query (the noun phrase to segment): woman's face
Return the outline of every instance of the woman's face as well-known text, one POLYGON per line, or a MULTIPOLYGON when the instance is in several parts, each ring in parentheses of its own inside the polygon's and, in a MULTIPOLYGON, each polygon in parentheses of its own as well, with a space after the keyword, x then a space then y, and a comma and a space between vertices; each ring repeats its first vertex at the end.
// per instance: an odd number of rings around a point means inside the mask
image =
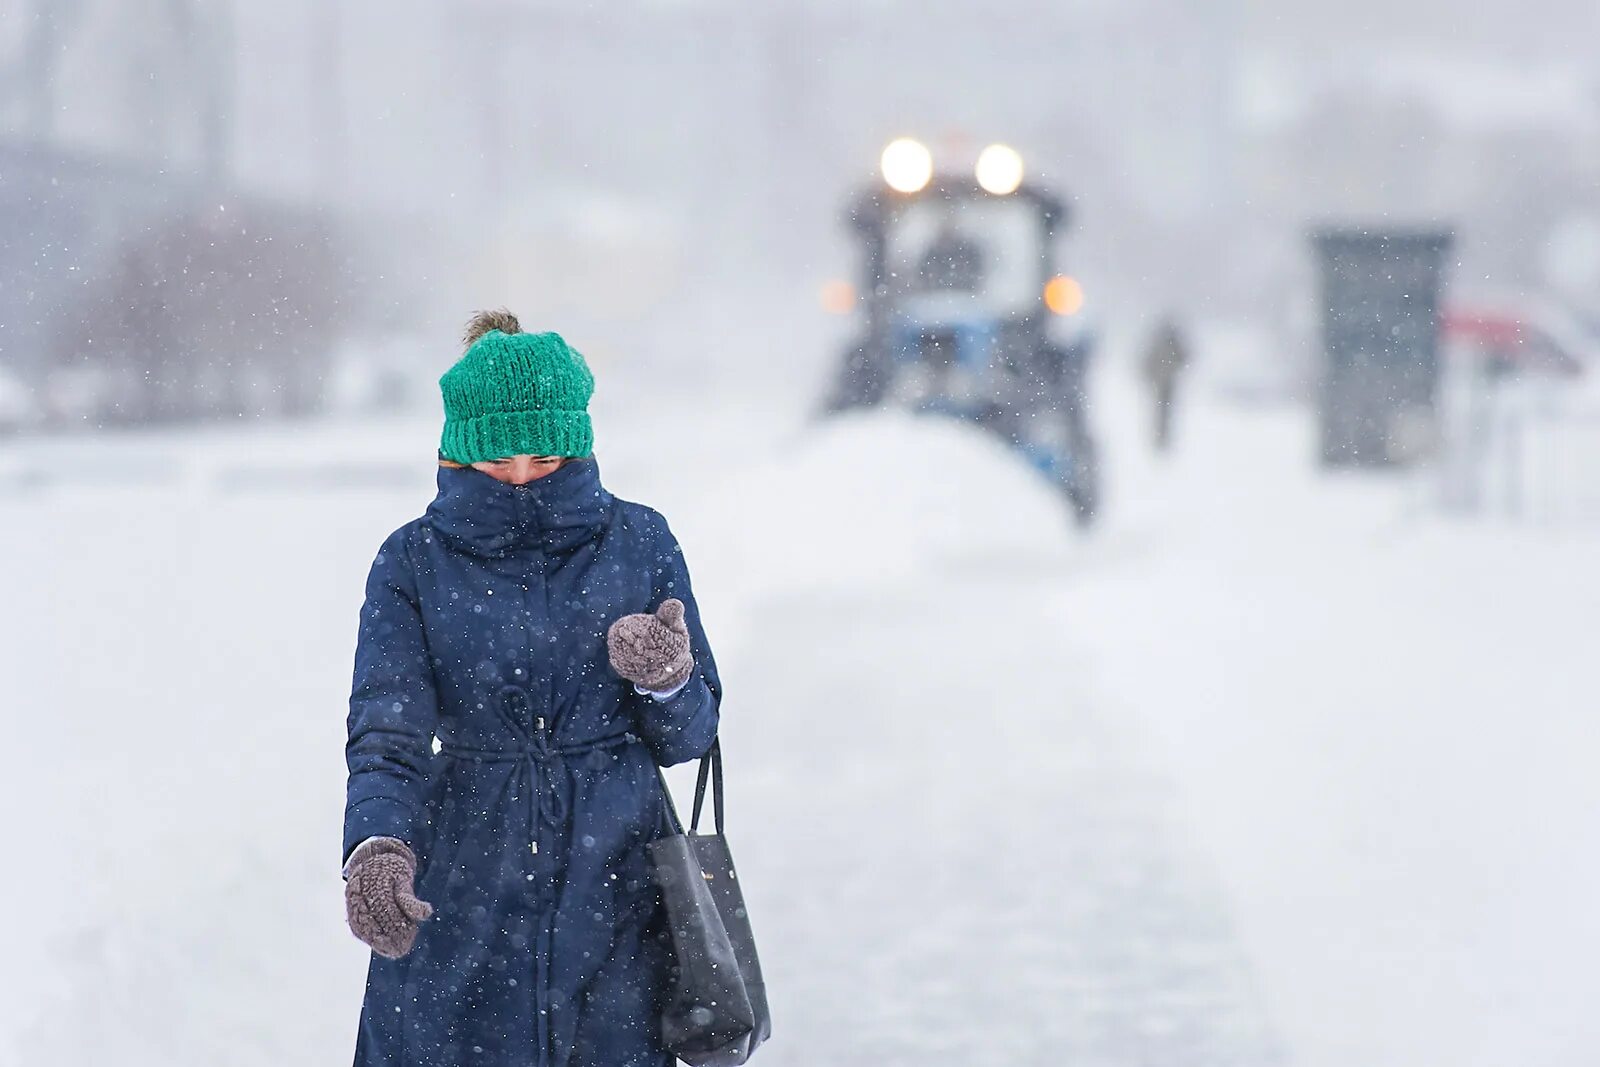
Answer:
POLYGON ((544 477, 555 471, 567 460, 563 457, 543 456, 520 454, 514 456, 472 463, 472 467, 502 482, 515 485, 523 485, 544 477))

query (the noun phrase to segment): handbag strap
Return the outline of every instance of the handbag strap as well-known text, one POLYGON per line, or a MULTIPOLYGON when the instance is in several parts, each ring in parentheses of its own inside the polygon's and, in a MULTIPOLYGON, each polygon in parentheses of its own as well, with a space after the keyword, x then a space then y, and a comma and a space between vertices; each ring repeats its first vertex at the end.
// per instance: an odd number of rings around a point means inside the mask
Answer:
MULTIPOLYGON (((720 739, 714 739, 712 746, 701 760, 697 779, 696 792, 689 833, 697 833, 709 778, 712 786, 715 824, 718 835, 724 834, 723 778, 720 739)), ((675 831, 680 834, 685 832, 672 797, 672 793, 662 768, 656 767, 669 817, 675 831)))
POLYGON ((720 747, 720 738, 716 738, 701 761, 698 774, 694 804, 692 812, 690 833, 697 832, 703 807, 709 774, 712 786, 715 828, 719 835, 724 834, 724 790, 722 757, 720 747))

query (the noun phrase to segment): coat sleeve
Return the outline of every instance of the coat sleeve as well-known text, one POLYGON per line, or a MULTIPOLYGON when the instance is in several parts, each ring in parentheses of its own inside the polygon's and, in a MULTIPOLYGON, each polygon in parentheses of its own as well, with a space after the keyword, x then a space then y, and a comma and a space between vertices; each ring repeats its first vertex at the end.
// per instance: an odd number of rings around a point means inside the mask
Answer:
POLYGON ((360 620, 349 709, 346 761, 349 774, 343 836, 343 854, 345 858, 368 836, 396 837, 416 850, 433 758, 432 743, 438 720, 438 700, 418 603, 416 585, 402 529, 388 539, 376 557, 369 576, 360 620))
POLYGON ((636 719, 640 733, 660 765, 669 766, 700 757, 708 751, 717 734, 722 690, 717 668, 701 620, 682 550, 663 518, 657 515, 654 519, 653 554, 653 608, 673 596, 683 602, 695 666, 688 680, 675 694, 665 699, 634 693, 636 719))

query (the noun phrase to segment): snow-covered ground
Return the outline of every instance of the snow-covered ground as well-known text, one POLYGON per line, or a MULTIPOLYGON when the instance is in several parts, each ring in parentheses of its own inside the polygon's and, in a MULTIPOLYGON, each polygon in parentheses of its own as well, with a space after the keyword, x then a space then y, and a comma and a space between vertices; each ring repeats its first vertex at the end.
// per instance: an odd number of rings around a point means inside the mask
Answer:
MULTIPOLYGON (((1316 477, 1304 415, 1242 411, 1196 396, 1171 463, 1149 459, 1128 378, 1113 366, 1101 382, 1111 504, 1101 529, 1079 538, 1054 500, 989 441, 947 423, 880 415, 814 427, 755 402, 692 412, 619 394, 597 413, 602 469, 616 492, 660 506, 684 542, 729 688, 730 825, 775 997, 776 1031, 767 1064, 1010 1064, 1583 1065, 1600 1058, 1590 961, 1600 952, 1597 742, 1579 667, 1600 638, 1600 579, 1589 530, 1450 524, 1414 512, 1403 486, 1386 479, 1316 477)), ((337 865, 345 698, 361 583, 379 540, 429 499, 434 424, 408 420, 270 431, 159 434, 8 444, 0 451, 0 675, 11 754, 0 781, 10 840, 0 910, 9 919, 0 968, 0 1065, 348 1063, 366 955, 344 930, 337 865)))

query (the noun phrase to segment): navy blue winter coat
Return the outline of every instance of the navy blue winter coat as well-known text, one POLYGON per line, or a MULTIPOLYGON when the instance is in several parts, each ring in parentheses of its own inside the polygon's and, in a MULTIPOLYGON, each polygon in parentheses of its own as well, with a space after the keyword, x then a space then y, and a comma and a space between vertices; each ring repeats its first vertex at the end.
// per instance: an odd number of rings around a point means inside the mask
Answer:
POLYGON ((387 538, 372 567, 361 618, 350 708, 344 854, 370 835, 392 836, 409 843, 419 858, 417 894, 436 908, 406 958, 371 960, 355 1059, 357 1067, 533 1067, 665 1067, 673 1061, 661 1048, 659 1014, 670 952, 644 846, 669 826, 656 768, 702 756, 717 733, 720 686, 679 547, 660 514, 607 493, 590 458, 571 462, 527 486, 506 485, 472 469, 439 469, 437 497, 424 514, 387 538), (684 601, 696 668, 687 685, 668 701, 640 695, 609 668, 605 631, 619 616, 653 610, 671 596, 684 601))

